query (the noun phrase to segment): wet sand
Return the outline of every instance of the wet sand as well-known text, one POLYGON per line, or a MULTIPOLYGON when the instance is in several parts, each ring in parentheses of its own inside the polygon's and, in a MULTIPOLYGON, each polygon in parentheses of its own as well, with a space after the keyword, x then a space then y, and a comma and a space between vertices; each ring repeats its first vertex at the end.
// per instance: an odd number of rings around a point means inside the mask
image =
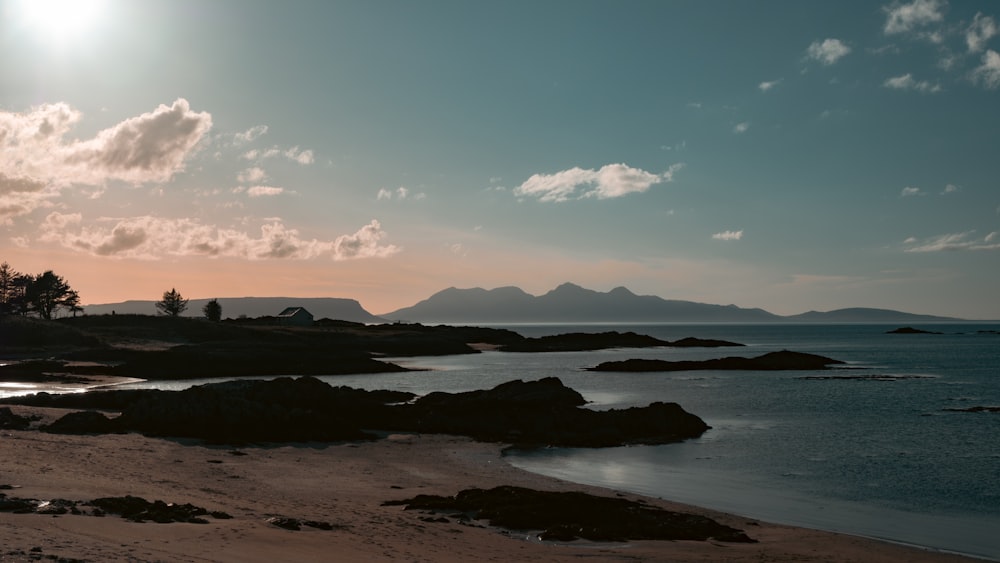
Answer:
MULTIPOLYGON (((518 470, 502 460, 500 444, 486 444, 454 436, 396 434, 375 442, 326 444, 313 443, 259 447, 205 446, 137 435, 65 436, 38 432, 0 430, 0 484, 16 487, 2 492, 11 497, 80 500, 129 495, 181 504, 187 503, 232 515, 231 519, 209 519, 207 524, 130 522, 116 516, 50 515, 0 513, 0 561, 52 560, 238 562, 263 561, 578 561, 582 558, 603 561, 812 561, 967 562, 976 560, 861 538, 773 524, 653 499, 570 483, 518 470), (514 485, 547 490, 572 490, 644 500, 656 506, 705 515, 742 530, 760 543, 638 541, 625 543, 539 542, 525 532, 513 532, 448 517, 446 522, 429 522, 427 514, 381 503, 422 494, 451 495, 469 487, 486 487, 514 485), (284 530, 267 521, 274 517, 327 522, 333 530, 305 527, 300 531, 284 530)), ((12 407, 17 414, 39 414, 50 422, 63 413, 52 409, 12 407)))

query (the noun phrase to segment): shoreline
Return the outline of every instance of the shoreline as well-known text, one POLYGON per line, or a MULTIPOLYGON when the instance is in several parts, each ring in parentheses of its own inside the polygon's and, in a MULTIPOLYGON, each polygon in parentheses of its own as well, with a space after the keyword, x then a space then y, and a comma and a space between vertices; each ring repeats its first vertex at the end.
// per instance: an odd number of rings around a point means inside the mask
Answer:
MULTIPOLYGON (((0 513, 0 561, 26 561, 33 555, 100 561, 212 561, 323 560, 332 557, 363 561, 450 561, 496 559, 538 561, 575 561, 584 556, 608 560, 743 561, 780 560, 813 561, 889 561, 970 562, 978 559, 873 539, 775 524, 630 493, 569 482, 518 469, 503 459, 503 445, 447 435, 389 434, 375 442, 282 444, 259 447, 205 446, 186 441, 143 437, 137 434, 81 436, 47 434, 36 431, 0 430, 0 483, 19 487, 5 493, 22 498, 86 500, 106 496, 131 495, 164 502, 189 503, 233 515, 231 520, 214 520, 206 524, 140 524, 113 517, 0 513), (738 544, 710 541, 638 541, 615 543, 526 541, 526 534, 464 523, 449 517, 446 522, 427 521, 441 517, 381 504, 422 494, 453 495, 464 488, 515 485, 545 490, 576 490, 643 501, 668 509, 704 515, 747 532, 760 543, 738 544), (273 516, 330 522, 335 529, 288 531, 266 522, 273 516)), ((67 412, 63 410, 13 406, 17 414, 40 416, 46 423, 67 412)))

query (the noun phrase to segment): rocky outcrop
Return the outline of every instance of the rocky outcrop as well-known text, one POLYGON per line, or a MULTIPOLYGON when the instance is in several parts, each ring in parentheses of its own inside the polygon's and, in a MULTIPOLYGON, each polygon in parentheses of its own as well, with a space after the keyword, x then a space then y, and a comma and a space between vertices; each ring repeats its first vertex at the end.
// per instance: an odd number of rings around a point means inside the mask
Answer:
POLYGON ((343 387, 332 387, 312 377, 263 381, 242 380, 193 387, 183 391, 136 390, 130 391, 98 391, 73 395, 37 395, 13 399, 18 403, 38 406, 120 410, 121 416, 111 419, 99 413, 73 413, 44 428, 48 432, 84 433, 107 432, 138 432, 144 435, 197 438, 217 443, 372 440, 376 436, 365 430, 407 431, 464 435, 480 440, 502 442, 525 446, 560 446, 601 447, 635 443, 654 444, 674 442, 698 436, 709 428, 702 420, 674 403, 657 402, 643 407, 597 411, 580 407, 586 402, 579 393, 563 385, 556 377, 527 382, 516 380, 491 389, 461 393, 433 393, 411 402, 413 394, 393 391, 366 391, 343 387))
POLYGON ((924 330, 911 327, 907 326, 908 327, 902 327, 887 331, 886 330, 886 334, 943 334, 938 332, 924 330))
POLYGON ((431 495, 419 495, 411 499, 385 502, 385 506, 404 505, 407 510, 421 510, 458 514, 461 519, 486 520, 492 525, 514 530, 536 532, 541 540, 571 541, 577 539, 620 542, 634 540, 713 540, 725 542, 754 543, 743 531, 721 524, 707 517, 686 513, 673 512, 626 499, 592 495, 581 492, 561 492, 541 491, 511 486, 501 486, 490 489, 466 489, 451 497, 431 495))
POLYGON ((631 332, 610 331, 599 333, 571 333, 524 339, 501 346, 499 350, 507 352, 543 352, 586 351, 617 348, 680 347, 702 347, 743 346, 739 344, 720 340, 700 339, 689 337, 673 342, 631 332))
POLYGON ((828 369, 830 365, 841 364, 845 362, 818 355, 788 351, 778 351, 751 358, 737 357, 728 357, 717 359, 682 361, 675 361, 644 359, 632 359, 621 361, 604 362, 595 367, 586 368, 590 371, 642 372, 656 372, 706 370, 749 370, 762 371, 785 370, 819 370, 828 369))
POLYGON ((159 500, 151 502, 139 497, 132 496, 99 498, 89 501, 78 501, 63 499, 44 500, 10 497, 0 492, 0 512, 9 512, 19 514, 40 514, 56 516, 65 514, 97 516, 102 517, 108 514, 116 514, 127 520, 139 523, 146 522, 167 523, 178 522, 204 524, 208 523, 207 516, 217 519, 230 519, 231 515, 220 511, 211 511, 188 503, 184 504, 169 503, 159 500))
POLYGON ((29 418, 15 414, 9 407, 0 408, 0 429, 24 430, 28 428, 32 420, 29 418))

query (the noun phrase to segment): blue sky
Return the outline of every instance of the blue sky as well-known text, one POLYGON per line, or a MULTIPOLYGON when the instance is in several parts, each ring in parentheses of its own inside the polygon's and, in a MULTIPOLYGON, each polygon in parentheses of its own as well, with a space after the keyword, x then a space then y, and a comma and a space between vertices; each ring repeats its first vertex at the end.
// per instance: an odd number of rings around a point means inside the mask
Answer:
POLYGON ((351 297, 376 314, 407 306, 449 286, 490 288, 515 285, 538 295, 567 280, 603 292, 618 286, 667 298, 764 308, 780 314, 861 306, 975 318, 1000 318, 995 280, 1000 279, 1000 10, 994 2, 919 0, 900 2, 700 2, 248 1, 0 0, 0 257, 21 272, 57 271, 79 290, 83 303, 156 298, 173 286, 189 298, 281 295, 351 297))

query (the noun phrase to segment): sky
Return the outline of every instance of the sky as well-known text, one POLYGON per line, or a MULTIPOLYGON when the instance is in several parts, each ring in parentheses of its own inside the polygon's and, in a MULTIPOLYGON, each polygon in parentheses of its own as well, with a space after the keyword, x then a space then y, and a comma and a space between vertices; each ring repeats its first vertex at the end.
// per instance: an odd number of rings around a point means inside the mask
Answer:
POLYGON ((445 288, 517 286, 537 296, 567 281, 602 292, 622 285, 641 295, 765 309, 779 315, 851 307, 874 307, 975 319, 1000 319, 1000 4, 990 1, 617 1, 559 0, 508 1, 0 0, 0 259, 22 273, 56 272, 79 292, 83 305, 158 298, 172 287, 188 298, 271 296, 352 298, 377 315, 411 305, 445 288))

